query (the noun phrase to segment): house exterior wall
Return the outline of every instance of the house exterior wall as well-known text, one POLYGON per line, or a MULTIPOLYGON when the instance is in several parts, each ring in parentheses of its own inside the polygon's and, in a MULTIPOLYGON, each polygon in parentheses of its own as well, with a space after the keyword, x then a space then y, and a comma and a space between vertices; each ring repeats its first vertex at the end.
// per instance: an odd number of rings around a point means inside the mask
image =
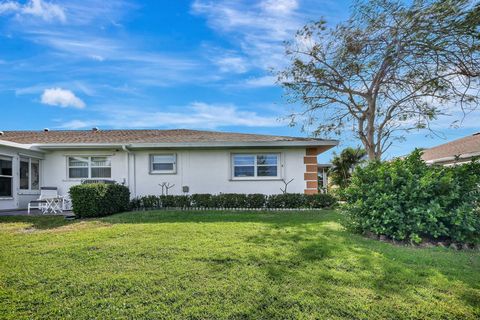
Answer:
POLYGON ((209 150, 197 149, 167 150, 163 149, 133 150, 129 152, 122 150, 69 150, 55 151, 45 154, 45 160, 42 168, 44 177, 42 186, 57 186, 60 194, 67 194, 70 187, 78 183, 82 180, 71 180, 67 178, 67 156, 96 156, 111 156, 112 164, 112 179, 129 186, 132 197, 145 195, 160 194, 161 190, 160 184, 164 182, 176 185, 169 190, 169 194, 183 194, 182 187, 189 186, 189 194, 198 193, 253 193, 274 194, 281 193, 280 188, 284 187, 283 178, 287 181, 294 179, 288 186, 288 193, 303 193, 306 187, 304 158, 306 154, 306 148, 294 148, 290 149, 216 149, 209 150), (232 179, 232 171, 231 156, 235 153, 280 153, 280 177, 275 179, 241 180, 232 179), (150 174, 150 154, 174 153, 176 157, 176 172, 169 174, 150 174))
POLYGON ((69 179, 67 172, 67 156, 110 156, 112 163, 112 177, 110 178, 120 183, 122 183, 128 179, 127 160, 127 152, 114 149, 106 149, 104 150, 60 150, 46 153, 44 162, 43 171, 44 180, 42 186, 57 187, 60 195, 67 195, 71 186, 78 184, 80 184, 82 179, 69 179))
POLYGON ((169 190, 169 194, 182 194, 182 186, 189 186, 189 193, 257 193, 272 194, 281 193, 280 188, 284 187, 283 179, 287 180, 294 179, 288 186, 288 191, 303 193, 304 186, 303 173, 303 157, 306 149, 284 150, 277 149, 261 150, 245 150, 184 150, 175 152, 177 159, 177 172, 173 174, 149 174, 149 155, 163 152, 154 150, 136 152, 136 189, 137 195, 144 195, 161 192, 160 183, 167 182, 176 186, 169 190), (235 153, 280 153, 280 178, 239 180, 232 178, 232 171, 231 156, 235 153))
POLYGON ((23 157, 31 157, 36 159, 40 159, 40 185, 42 185, 43 180, 42 171, 43 161, 43 155, 37 152, 5 146, 0 146, 0 156, 12 158, 12 169, 13 173, 12 186, 12 197, 0 197, 0 210, 10 210, 26 208, 29 202, 38 198, 40 191, 38 190, 20 190, 19 174, 20 158, 23 157))

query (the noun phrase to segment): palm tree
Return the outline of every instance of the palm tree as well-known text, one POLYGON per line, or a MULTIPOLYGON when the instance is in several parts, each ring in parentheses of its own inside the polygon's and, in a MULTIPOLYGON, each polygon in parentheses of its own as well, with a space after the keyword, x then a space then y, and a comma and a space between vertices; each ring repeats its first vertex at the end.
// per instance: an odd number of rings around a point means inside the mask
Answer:
POLYGON ((363 162, 367 154, 365 150, 360 148, 354 148, 348 147, 341 151, 340 155, 334 154, 332 161, 332 166, 329 171, 332 183, 338 186, 342 189, 348 186, 354 168, 362 162, 363 162))

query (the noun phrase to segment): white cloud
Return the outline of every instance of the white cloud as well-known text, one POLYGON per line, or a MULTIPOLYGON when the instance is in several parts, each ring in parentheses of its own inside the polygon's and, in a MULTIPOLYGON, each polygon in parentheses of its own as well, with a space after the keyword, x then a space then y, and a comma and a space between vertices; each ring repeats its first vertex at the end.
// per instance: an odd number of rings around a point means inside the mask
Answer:
POLYGON ((64 108, 71 107, 81 109, 85 107, 85 103, 72 92, 72 91, 59 88, 51 88, 49 89, 45 89, 41 97, 41 103, 49 105, 58 106, 64 108))
POLYGON ((185 106, 176 106, 175 109, 181 111, 157 111, 153 110, 145 111, 133 107, 121 108, 115 105, 116 113, 109 112, 113 106, 104 106, 100 113, 101 119, 93 120, 83 120, 77 119, 63 123, 60 128, 73 128, 77 129, 97 126, 115 128, 147 128, 170 127, 183 128, 214 129, 231 126, 252 127, 273 127, 286 125, 274 116, 263 116, 254 111, 240 110, 235 105, 229 104, 208 104, 200 102, 195 102, 185 106))
POLYGON ((72 120, 61 126, 61 128, 69 129, 74 130, 82 129, 90 127, 93 127, 97 124, 90 124, 90 122, 79 120, 72 120))
POLYGON ((244 58, 236 56, 225 56, 214 61, 214 62, 219 68, 221 72, 223 72, 244 73, 248 71, 249 67, 248 68, 248 63, 244 58))
POLYGON ((299 6, 298 2, 295 0, 269 0, 261 2, 261 7, 267 12, 274 14, 284 15, 289 13, 297 9, 299 6))
POLYGON ((48 2, 41 0, 31 0, 24 4, 12 1, 8 1, 0 4, 0 14, 14 13, 20 16, 33 16, 41 18, 46 21, 51 21, 58 20, 62 22, 66 22, 66 15, 64 9, 59 5, 48 2))
POLYGON ((8 1, 6 2, 0 3, 0 14, 6 13, 13 12, 20 10, 20 5, 17 3, 12 1, 8 1))
POLYGON ((249 59, 255 66, 264 69, 281 66, 285 61, 283 41, 293 38, 296 31, 303 25, 310 20, 310 14, 299 11, 298 0, 266 0, 254 3, 247 1, 218 1, 196 0, 191 7, 194 14, 205 16, 209 25, 217 32, 228 35, 229 37, 249 59))
MULTIPOLYGON (((283 69, 288 62, 285 56, 285 41, 294 40, 296 32, 307 23, 324 18, 333 23, 345 18, 349 11, 339 1, 327 0, 260 0, 256 1, 244 0, 194 0, 191 6, 191 12, 196 15, 205 17, 207 23, 214 31, 223 36, 237 49, 229 49, 228 52, 245 58, 248 63, 249 70, 277 71, 283 69)), ((267 77, 256 82, 247 80, 245 86, 267 86, 267 77)))
POLYGON ((261 76, 263 77, 250 78, 246 79, 243 83, 240 84, 240 86, 250 88, 257 88, 274 86, 277 80, 275 76, 261 76))

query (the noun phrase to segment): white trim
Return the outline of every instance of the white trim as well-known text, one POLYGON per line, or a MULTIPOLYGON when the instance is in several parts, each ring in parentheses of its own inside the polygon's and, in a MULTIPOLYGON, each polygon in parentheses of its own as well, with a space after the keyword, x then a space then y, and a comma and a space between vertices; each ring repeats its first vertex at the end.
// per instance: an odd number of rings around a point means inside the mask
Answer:
POLYGON ((112 177, 112 156, 104 155, 93 155, 89 154, 91 155, 65 155, 66 163, 66 179, 63 181, 80 181, 86 179, 111 179, 112 177), (75 178, 71 178, 70 175, 70 168, 87 168, 88 175, 87 177, 75 178), (87 158, 88 160, 88 166, 84 167, 76 166, 71 167, 68 159, 72 157, 87 158), (92 168, 110 168, 110 177, 92 177, 92 168), (107 158, 110 162, 110 166, 92 166, 92 158, 96 158, 94 157, 103 157, 107 158))
POLYGON ((0 174, 0 177, 5 178, 10 178, 11 182, 10 184, 11 186, 11 195, 4 196, 0 196, 0 199, 7 200, 14 200, 14 194, 15 190, 14 185, 15 169, 14 160, 16 160, 16 158, 12 156, 8 156, 0 155, 0 160, 9 161, 11 162, 11 169, 12 171, 11 175, 4 175, 0 174))
POLYGON ((464 160, 468 161, 469 158, 474 158, 472 157, 480 156, 480 152, 475 152, 471 153, 468 153, 462 154, 457 157, 455 156, 451 156, 440 158, 428 160, 426 162, 427 164, 431 164, 440 163, 464 159, 464 160))
POLYGON ((45 158, 43 156, 39 156, 25 153, 20 153, 19 151, 18 155, 21 157, 27 157, 36 159, 40 160, 44 160, 45 158))
POLYGON ((39 152, 43 152, 40 150, 36 149, 36 147, 32 144, 24 144, 18 143, 2 140, 0 138, 0 145, 3 146, 9 147, 26 150, 31 150, 39 152))
POLYGON ((172 174, 176 174, 177 170, 178 158, 176 153, 158 152, 160 153, 153 153, 148 155, 149 157, 149 174, 151 175, 172 174), (153 163, 154 165, 153 158, 155 156, 173 156, 173 169, 171 170, 153 170, 153 163))
MULTIPOLYGON (((255 181, 278 180, 282 180, 282 173, 281 171, 283 167, 282 154, 281 152, 231 152, 230 155, 230 181, 255 181), (236 155, 249 155, 254 157, 254 165, 253 163, 254 171, 254 176, 248 177, 235 177, 234 172, 235 167, 236 167, 234 163, 234 159, 236 155), (275 155, 277 158, 277 165, 276 163, 277 171, 277 176, 258 176, 258 170, 257 157, 260 155, 275 155)), ((251 167, 251 165, 243 165, 246 166, 251 167)))
POLYGON ((18 183, 19 181, 18 188, 18 194, 27 194, 28 192, 32 193, 33 192, 39 192, 40 190, 41 183, 40 179, 41 165, 41 159, 39 158, 34 158, 33 160, 39 161, 38 162, 38 189, 32 189, 32 161, 32 157, 24 155, 19 156, 19 165, 18 169, 19 177, 18 183), (20 183, 21 185, 21 174, 20 176, 21 165, 22 159, 27 160, 28 160, 28 188, 26 189, 22 189, 20 183))

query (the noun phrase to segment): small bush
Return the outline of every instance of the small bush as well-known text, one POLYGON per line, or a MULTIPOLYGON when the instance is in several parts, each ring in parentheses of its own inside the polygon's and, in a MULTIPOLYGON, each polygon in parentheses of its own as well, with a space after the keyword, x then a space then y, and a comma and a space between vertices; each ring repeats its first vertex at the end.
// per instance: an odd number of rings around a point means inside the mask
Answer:
POLYGON ((146 196, 141 198, 141 208, 151 208, 149 209, 157 208, 161 208, 161 205, 160 198, 156 196, 150 195, 151 196, 146 196))
POLYGON ((287 193, 287 194, 270 195, 267 200, 267 208, 303 208, 305 207, 305 194, 298 194, 290 193, 292 194, 287 193))
POLYGON ((70 187, 70 195, 72 202, 73 212, 80 217, 99 217, 129 210, 130 203, 130 193, 128 187, 116 184, 93 183, 95 184, 83 184, 70 187))
POLYGON ((232 194, 222 193, 212 197, 214 200, 215 207, 222 208, 245 208, 247 205, 247 196, 244 194, 232 194))
POLYGON ((420 151, 416 151, 404 159, 398 159, 388 162, 373 162, 362 168, 357 168, 351 180, 351 185, 347 188, 346 193, 348 203, 345 209, 347 227, 360 233, 372 233, 389 237, 396 240, 406 240, 416 243, 421 242, 423 238, 447 240, 462 243, 480 243, 480 211, 479 207, 480 191, 480 165, 477 161, 467 164, 448 167, 438 166, 429 166, 422 160, 420 151))
POLYGON ((161 205, 161 207, 170 207, 185 208, 190 207, 191 203, 190 197, 185 195, 163 195, 159 197, 161 205))
POLYGON ((261 194, 248 194, 246 197, 246 203, 248 208, 264 208, 266 204, 266 200, 267 198, 265 195, 261 194))
POLYGON ((210 194, 195 194, 191 195, 191 202, 193 207, 204 208, 212 207, 212 195, 210 194))
POLYGON ((328 194, 315 194, 313 195, 305 195, 305 203, 306 207, 311 208, 328 208, 332 207, 336 204, 337 200, 334 195, 328 194))

